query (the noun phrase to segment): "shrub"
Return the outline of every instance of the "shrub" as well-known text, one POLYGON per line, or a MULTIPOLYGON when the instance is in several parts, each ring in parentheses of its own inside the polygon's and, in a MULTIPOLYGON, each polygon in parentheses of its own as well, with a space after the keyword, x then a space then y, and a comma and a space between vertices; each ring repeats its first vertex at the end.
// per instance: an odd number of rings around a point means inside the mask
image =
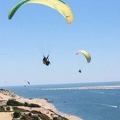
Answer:
POLYGON ((16 112, 16 110, 13 114, 13 118, 18 118, 22 115, 21 114, 20 112, 16 112))
POLYGON ((29 107, 41 107, 37 104, 34 104, 32 103, 27 106, 29 107))
POLYGON ((26 114, 22 115, 23 116, 19 119, 22 120, 34 120, 27 114, 26 114))
POLYGON ((28 110, 22 109, 23 108, 13 107, 13 111, 22 112, 28 112, 28 110))
POLYGON ((50 120, 50 118, 46 115, 42 113, 39 111, 40 112, 36 111, 32 110, 34 111, 30 111, 32 112, 30 113, 37 114, 39 115, 37 116, 41 118, 41 120, 50 120))
POLYGON ((5 108, 2 106, 0 106, 0 112, 5 112, 5 108))
POLYGON ((28 106, 29 105, 26 101, 24 104, 24 106, 28 106))
POLYGON ((10 107, 8 105, 6 108, 7 111, 10 111, 10 107))
POLYGON ((12 106, 24 106, 24 104, 14 100, 8 100, 7 103, 7 105, 12 106))
POLYGON ((58 120, 57 117, 54 117, 53 120, 58 120))

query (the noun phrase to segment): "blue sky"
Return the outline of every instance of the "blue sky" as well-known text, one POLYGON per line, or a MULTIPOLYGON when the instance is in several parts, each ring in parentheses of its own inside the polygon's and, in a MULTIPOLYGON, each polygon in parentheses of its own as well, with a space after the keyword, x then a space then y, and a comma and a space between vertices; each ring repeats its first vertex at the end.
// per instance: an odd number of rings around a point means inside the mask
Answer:
POLYGON ((73 83, 96 82, 120 81, 120 0, 64 0, 71 8, 73 12, 74 16, 74 20, 71 25, 67 23, 63 16, 56 11, 46 6, 34 4, 27 4, 20 8, 11 20, 8 20, 8 15, 9 11, 14 5, 21 0, 3 1, 1 3, 0 12, 1 10, 0 19, 0 81, 1 85, 24 85, 26 80, 30 81, 32 85, 41 84, 50 84, 73 83), (82 54, 78 56, 75 55, 76 51, 80 49, 83 49, 88 51, 91 55, 91 63, 87 64, 86 60, 82 54), (46 66, 42 64, 42 60, 43 54, 45 55, 49 54, 50 56, 51 66, 46 66), (78 69, 82 69, 82 74, 78 73, 78 69))

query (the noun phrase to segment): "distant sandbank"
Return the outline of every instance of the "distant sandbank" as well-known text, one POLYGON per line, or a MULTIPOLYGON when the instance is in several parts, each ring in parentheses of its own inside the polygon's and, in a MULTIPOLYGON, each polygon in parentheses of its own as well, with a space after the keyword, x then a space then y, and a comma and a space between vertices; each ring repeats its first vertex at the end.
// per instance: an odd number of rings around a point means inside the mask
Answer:
POLYGON ((41 89, 44 90, 88 90, 86 89, 94 90, 107 89, 120 89, 120 85, 115 85, 117 86, 92 86, 78 87, 74 87, 60 88, 53 88, 41 89))

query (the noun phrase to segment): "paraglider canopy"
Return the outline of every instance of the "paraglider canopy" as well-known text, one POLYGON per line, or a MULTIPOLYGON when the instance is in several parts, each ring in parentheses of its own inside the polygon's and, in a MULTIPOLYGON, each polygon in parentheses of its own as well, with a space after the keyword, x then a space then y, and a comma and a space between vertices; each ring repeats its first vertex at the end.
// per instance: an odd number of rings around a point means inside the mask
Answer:
POLYGON ((8 17, 8 19, 11 19, 14 15, 17 10, 23 5, 27 3, 31 3, 42 4, 52 8, 56 10, 63 15, 63 18, 64 16, 69 24, 72 23, 73 19, 73 14, 71 8, 65 3, 61 0, 22 0, 22 1, 14 6, 10 11, 8 17))
POLYGON ((77 55, 81 53, 84 55, 88 63, 90 63, 91 59, 91 57, 89 53, 87 51, 83 50, 79 50, 76 52, 76 56, 77 55))

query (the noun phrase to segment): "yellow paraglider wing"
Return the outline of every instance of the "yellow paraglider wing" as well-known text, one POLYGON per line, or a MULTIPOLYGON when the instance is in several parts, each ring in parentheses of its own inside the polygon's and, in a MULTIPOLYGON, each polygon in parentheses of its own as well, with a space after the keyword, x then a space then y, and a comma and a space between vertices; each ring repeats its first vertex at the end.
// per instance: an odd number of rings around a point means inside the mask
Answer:
POLYGON ((77 55, 81 53, 84 55, 88 63, 91 61, 91 57, 89 53, 87 51, 83 50, 80 50, 76 52, 76 56, 77 55))
POLYGON ((23 5, 27 3, 31 3, 42 4, 50 7, 56 10, 63 15, 66 19, 68 23, 72 23, 73 19, 73 14, 71 9, 67 4, 60 0, 22 0, 22 1, 14 6, 10 11, 8 17, 8 19, 11 19, 17 10, 23 5))

